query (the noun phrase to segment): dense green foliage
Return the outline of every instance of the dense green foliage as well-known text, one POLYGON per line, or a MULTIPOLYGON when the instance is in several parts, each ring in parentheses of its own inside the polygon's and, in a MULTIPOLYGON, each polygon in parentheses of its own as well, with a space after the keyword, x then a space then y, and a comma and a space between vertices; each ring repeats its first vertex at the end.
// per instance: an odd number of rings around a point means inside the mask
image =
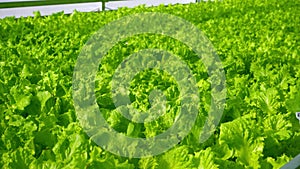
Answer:
POLYGON ((4 168, 120 168, 162 168, 167 169, 202 168, 278 168, 300 153, 300 125, 294 113, 300 110, 300 16, 300 1, 276 0, 263 1, 257 0, 235 1, 225 0, 221 2, 203 2, 196 4, 152 7, 148 8, 142 6, 132 9, 125 8, 115 11, 95 13, 83 13, 75 12, 69 16, 59 13, 42 18, 38 13, 33 17, 16 19, 11 17, 0 20, 0 144, 0 165, 4 168), (210 100, 210 84, 205 68, 189 48, 173 39, 164 36, 142 35, 127 39, 115 45, 99 67, 99 81, 96 85, 97 101, 108 122, 118 131, 133 137, 149 137, 159 134, 171 126, 176 115, 178 90, 174 81, 169 75, 152 69, 136 76, 131 85, 131 98, 135 107, 144 110, 149 108, 148 97, 150 90, 156 88, 166 91, 169 107, 167 114, 153 123, 139 124, 130 123, 114 111, 109 91, 109 81, 116 66, 129 54, 142 49, 154 47, 170 51, 182 57, 190 66, 196 77, 201 99, 198 122, 191 132, 180 144, 164 154, 150 158, 134 159, 119 157, 104 150, 88 138, 77 121, 72 99, 72 81, 73 69, 81 48, 92 34, 106 24, 123 16, 146 11, 166 12, 183 18, 194 24, 206 34, 213 44, 223 63, 227 80, 227 97, 226 106, 221 123, 212 137, 202 145, 197 140, 202 120, 208 112, 210 100))

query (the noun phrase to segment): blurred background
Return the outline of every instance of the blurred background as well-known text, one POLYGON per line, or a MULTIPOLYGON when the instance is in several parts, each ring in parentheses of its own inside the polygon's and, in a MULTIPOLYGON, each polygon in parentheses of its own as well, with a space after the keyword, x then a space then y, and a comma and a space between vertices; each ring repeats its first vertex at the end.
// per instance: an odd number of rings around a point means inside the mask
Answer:
POLYGON ((127 1, 121 0, 58 0, 0 0, 0 18, 4 18, 8 16, 14 16, 17 18, 22 17, 33 16, 35 11, 40 11, 41 15, 50 15, 54 13, 64 11, 65 14, 70 14, 75 10, 83 12, 87 12, 107 10, 115 10, 121 7, 127 7, 132 8, 139 5, 153 6, 157 6, 161 4, 166 4, 164 5, 173 4, 185 4, 189 3, 196 2, 196 0, 125 0, 127 1))

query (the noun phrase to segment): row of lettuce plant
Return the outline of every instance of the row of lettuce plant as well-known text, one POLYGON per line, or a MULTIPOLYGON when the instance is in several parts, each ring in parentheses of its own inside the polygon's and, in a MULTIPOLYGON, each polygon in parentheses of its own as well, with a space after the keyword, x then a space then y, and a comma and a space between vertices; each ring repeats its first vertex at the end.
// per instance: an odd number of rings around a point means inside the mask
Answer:
POLYGON ((68 16, 62 12, 43 17, 36 13, 34 17, 20 18, 8 17, 0 20, 0 134, 0 165, 4 168, 115 168, 136 168, 147 169, 162 168, 166 169, 189 168, 279 168, 300 153, 300 123, 295 117, 295 112, 300 110, 300 35, 299 1, 281 0, 262 1, 258 0, 226 0, 218 2, 203 2, 195 4, 151 7, 140 6, 132 9, 124 8, 114 11, 87 13, 75 12, 68 16), (73 70, 80 51, 91 35, 106 24, 124 16, 141 12, 162 12, 182 17, 197 26, 211 41, 222 61, 226 75, 227 96, 225 109, 221 122, 214 134, 204 143, 200 144, 197 139, 204 119, 208 112, 211 99, 209 78, 202 63, 197 61, 193 51, 178 41, 162 35, 140 35, 129 38, 116 44, 105 57, 99 68, 96 87, 97 102, 109 124, 116 130, 132 137, 151 137, 163 132, 172 125, 178 111, 178 98, 179 92, 175 82, 169 75, 159 71, 151 70, 138 74, 131 83, 131 94, 132 104, 143 111, 149 107, 148 98, 149 91, 157 88, 167 92, 168 106, 166 115, 152 123, 139 124, 128 121, 115 111, 110 92, 110 81, 116 67, 125 57, 141 49, 156 48, 168 50, 181 57, 191 68, 196 78, 201 102, 197 121, 191 132, 175 147, 161 155, 142 159, 120 157, 106 151, 93 142, 85 133, 77 120, 72 98, 72 82, 73 70))

